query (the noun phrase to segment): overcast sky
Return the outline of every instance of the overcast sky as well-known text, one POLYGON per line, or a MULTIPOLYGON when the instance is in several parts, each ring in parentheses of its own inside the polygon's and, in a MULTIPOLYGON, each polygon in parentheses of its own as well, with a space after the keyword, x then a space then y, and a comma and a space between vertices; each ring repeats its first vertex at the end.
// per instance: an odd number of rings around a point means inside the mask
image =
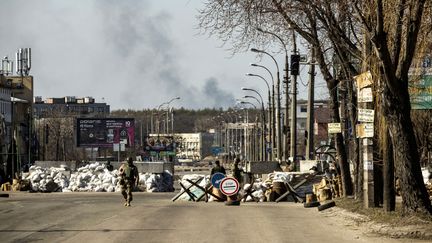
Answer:
MULTIPOLYGON (((0 19, 0 55, 14 59, 17 48, 32 47, 32 68, 30 72, 34 77, 35 96, 52 97, 74 96, 78 97, 91 96, 98 102, 105 102, 111 105, 111 109, 151 109, 178 96, 182 98, 171 103, 171 106, 197 109, 208 107, 226 108, 235 105, 235 99, 248 94, 241 90, 241 86, 258 89, 266 99, 267 89, 265 83, 257 78, 244 76, 248 72, 254 72, 270 78, 266 73, 256 68, 250 67, 248 63, 257 62, 274 69, 274 64, 267 60, 261 60, 252 53, 241 53, 234 56, 215 38, 199 35, 196 18, 197 10, 202 7, 201 0, 39 0, 2 0, 0 19)), ((306 83, 306 79, 302 78, 299 83, 300 98, 306 98, 306 91, 301 82, 306 83)), ((317 99, 326 98, 326 92, 319 88, 316 94, 317 99)), ((277 57, 282 68, 284 57, 281 55, 277 57)), ((322 82, 316 85, 323 86, 322 82)))

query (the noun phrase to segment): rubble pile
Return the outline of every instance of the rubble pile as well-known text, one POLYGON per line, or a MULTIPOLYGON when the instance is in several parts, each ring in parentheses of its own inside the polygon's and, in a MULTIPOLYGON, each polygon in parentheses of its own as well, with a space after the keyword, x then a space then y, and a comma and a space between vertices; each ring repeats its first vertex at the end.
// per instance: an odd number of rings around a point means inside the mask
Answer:
MULTIPOLYGON (((118 174, 118 170, 109 171, 103 163, 96 162, 80 168, 75 172, 71 173, 66 167, 56 168, 58 167, 44 168, 37 166, 30 167, 29 172, 24 178, 30 181, 32 191, 48 192, 116 192, 121 190, 119 183, 120 178, 118 174)), ((173 184, 173 175, 167 171, 162 174, 157 174, 141 173, 139 183, 140 185, 144 185, 147 192, 165 192, 174 191, 173 184)))

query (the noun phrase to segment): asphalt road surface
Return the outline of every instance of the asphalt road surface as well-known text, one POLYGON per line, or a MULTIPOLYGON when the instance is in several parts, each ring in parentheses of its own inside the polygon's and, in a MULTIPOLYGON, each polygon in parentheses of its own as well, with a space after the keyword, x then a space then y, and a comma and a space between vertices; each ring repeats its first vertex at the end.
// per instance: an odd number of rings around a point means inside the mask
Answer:
POLYGON ((287 202, 277 203, 243 203, 239 206, 227 206, 222 203, 212 202, 200 202, 170 201, 176 193, 134 193, 134 199, 131 207, 124 207, 120 193, 24 193, 11 193, 9 198, 0 198, 0 242, 72 242, 76 243, 105 242, 404 242, 365 234, 352 226, 332 220, 332 218, 314 208, 304 208, 303 205, 287 202))

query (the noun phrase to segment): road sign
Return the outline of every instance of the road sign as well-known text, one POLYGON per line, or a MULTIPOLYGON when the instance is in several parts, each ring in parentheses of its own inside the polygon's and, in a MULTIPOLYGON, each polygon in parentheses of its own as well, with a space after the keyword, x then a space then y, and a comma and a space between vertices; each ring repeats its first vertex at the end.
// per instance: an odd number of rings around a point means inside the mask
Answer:
POLYGON ((220 147, 212 147, 211 150, 213 155, 217 155, 221 153, 222 152, 222 148, 220 147))
POLYGON ((225 177, 226 177, 225 174, 218 172, 214 174, 213 174, 211 178, 211 182, 213 186, 214 187, 218 189, 220 188, 220 184, 225 177))
POLYGON ((339 123, 328 123, 328 133, 331 134, 337 133, 341 133, 341 124, 339 123))
POLYGON ((220 184, 220 188, 221 192, 227 196, 231 196, 235 194, 239 191, 239 185, 238 181, 234 178, 230 177, 227 177, 223 179, 220 184))
POLYGON ((358 138, 372 138, 374 135, 374 124, 372 123, 364 123, 362 124, 357 124, 356 127, 356 133, 358 138))

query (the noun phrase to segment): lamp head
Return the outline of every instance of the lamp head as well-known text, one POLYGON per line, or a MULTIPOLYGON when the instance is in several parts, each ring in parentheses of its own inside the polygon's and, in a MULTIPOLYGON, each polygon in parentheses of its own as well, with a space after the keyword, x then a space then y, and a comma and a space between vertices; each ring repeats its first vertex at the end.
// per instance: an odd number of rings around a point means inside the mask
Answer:
POLYGON ((250 66, 254 66, 254 67, 258 66, 258 65, 254 63, 250 63, 250 66))
POLYGON ((248 90, 248 88, 242 87, 241 90, 248 90))
POLYGON ((255 52, 259 52, 261 51, 255 48, 251 48, 250 51, 255 52))
POLYGON ((255 75, 251 73, 247 73, 244 75, 249 76, 253 76, 255 75))
POLYGON ((260 32, 264 32, 264 30, 259 27, 257 27, 256 30, 260 32))

